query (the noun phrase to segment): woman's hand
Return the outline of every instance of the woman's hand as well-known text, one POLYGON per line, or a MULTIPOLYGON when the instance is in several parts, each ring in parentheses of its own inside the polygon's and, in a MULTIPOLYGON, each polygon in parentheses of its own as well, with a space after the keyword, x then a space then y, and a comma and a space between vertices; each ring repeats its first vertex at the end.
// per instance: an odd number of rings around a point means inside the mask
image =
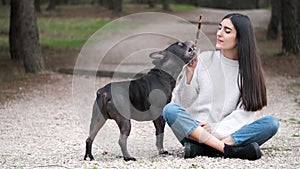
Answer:
POLYGON ((211 125, 209 123, 205 122, 200 122, 199 125, 200 126, 202 127, 210 133, 211 133, 211 125))
POLYGON ((196 67, 198 62, 198 58, 196 57, 195 59, 190 62, 192 63, 189 63, 186 67, 186 83, 189 84, 190 84, 192 78, 196 67))

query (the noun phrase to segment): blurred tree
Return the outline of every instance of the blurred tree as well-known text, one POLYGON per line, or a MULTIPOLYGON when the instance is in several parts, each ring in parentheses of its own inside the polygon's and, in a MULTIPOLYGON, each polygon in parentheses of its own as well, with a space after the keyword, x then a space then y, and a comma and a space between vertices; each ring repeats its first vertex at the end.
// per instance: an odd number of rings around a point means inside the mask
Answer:
POLYGON ((34 4, 34 0, 11 0, 11 8, 9 40, 11 59, 15 60, 23 58, 24 67, 26 72, 35 73, 43 71, 44 67, 44 61, 41 55, 39 41, 38 29, 37 26, 35 9, 34 4))
POLYGON ((162 1, 163 9, 163 10, 167 11, 171 11, 170 5, 169 4, 169 0, 160 0, 162 1))
POLYGON ((260 8, 259 5, 259 0, 255 0, 255 6, 258 10, 260 8))
POLYGON ((21 29, 20 25, 21 19, 21 10, 21 6, 18 1, 19 0, 11 0, 10 21, 9 39, 9 43, 11 58, 13 60, 17 60, 22 59, 22 49, 20 49, 21 43, 21 29))
MULTIPOLYGON (((113 10, 115 14, 119 15, 122 11, 122 7, 123 1, 121 0, 98 0, 98 4, 105 7, 106 8, 110 9, 108 10, 113 10)), ((94 3, 93 0, 92 2, 94 3)))
POLYGON ((271 9, 272 7, 271 14, 271 19, 268 26, 267 34, 267 38, 268 40, 272 40, 277 39, 278 35, 279 28, 279 24, 281 19, 281 0, 271 0, 271 9))
POLYGON ((56 8, 58 1, 56 0, 49 0, 48 7, 46 9, 47 11, 54 10, 56 8))
POLYGON ((36 12, 41 13, 40 0, 35 0, 35 4, 34 2, 36 12))
MULTIPOLYGON (((170 0, 131 0, 131 3, 146 4, 150 5, 149 6, 149 8, 155 8, 157 3, 161 3, 162 5, 163 10, 170 11, 171 11, 170 5, 168 4, 170 4, 170 0)), ((177 3, 186 3, 186 1, 182 0, 172 0, 172 2, 177 3)))
POLYGON ((108 7, 109 0, 92 0, 91 3, 91 4, 95 4, 95 3, 100 5, 101 6, 108 7))
POLYGON ((116 14, 120 14, 122 11, 122 0, 111 0, 112 4, 112 9, 116 14))
POLYGON ((149 9, 150 8, 155 8, 156 6, 156 0, 148 0, 149 9))
POLYGON ((300 31, 299 12, 299 1, 297 0, 281 0, 281 18, 282 38, 282 49, 284 53, 292 53, 296 54, 300 52, 300 31))
POLYGON ((1 3, 4 7, 6 4, 6 0, 1 0, 1 3))
MULTIPOLYGON (((191 3, 193 5, 197 6, 201 6, 201 0, 192 0, 191 3)), ((184 2, 178 1, 176 2, 182 3, 184 2)))

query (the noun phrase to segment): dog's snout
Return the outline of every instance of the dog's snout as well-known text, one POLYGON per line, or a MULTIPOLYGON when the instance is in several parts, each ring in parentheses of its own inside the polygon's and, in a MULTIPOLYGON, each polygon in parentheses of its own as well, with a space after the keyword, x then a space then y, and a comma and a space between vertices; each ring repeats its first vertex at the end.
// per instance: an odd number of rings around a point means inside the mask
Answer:
POLYGON ((195 55, 197 52, 196 53, 197 49, 193 47, 190 47, 188 50, 188 54, 191 55, 195 55))
POLYGON ((194 55, 196 50, 195 48, 189 48, 188 52, 189 52, 190 55, 194 55))

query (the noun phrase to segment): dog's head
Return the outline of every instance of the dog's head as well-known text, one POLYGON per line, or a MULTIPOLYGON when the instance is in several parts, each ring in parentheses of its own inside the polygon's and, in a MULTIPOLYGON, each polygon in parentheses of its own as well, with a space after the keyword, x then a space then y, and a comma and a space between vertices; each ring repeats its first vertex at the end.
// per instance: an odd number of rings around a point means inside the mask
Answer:
POLYGON ((172 44, 164 50, 151 53, 150 56, 153 60, 152 62, 155 66, 155 68, 161 69, 166 71, 171 74, 175 74, 172 72, 176 72, 176 74, 181 71, 182 67, 187 64, 189 63, 197 56, 198 50, 195 46, 194 42, 192 41, 187 41, 183 43, 181 42, 177 42, 173 44, 172 44))
POLYGON ((183 64, 187 64, 188 63, 196 57, 197 55, 198 50, 197 50, 193 41, 187 41, 183 43, 181 42, 177 42, 172 44, 168 47, 165 50, 151 53, 150 56, 153 60, 153 62, 152 63, 157 66, 162 65, 168 60, 173 58, 176 57, 176 59, 179 59, 185 63, 183 64))

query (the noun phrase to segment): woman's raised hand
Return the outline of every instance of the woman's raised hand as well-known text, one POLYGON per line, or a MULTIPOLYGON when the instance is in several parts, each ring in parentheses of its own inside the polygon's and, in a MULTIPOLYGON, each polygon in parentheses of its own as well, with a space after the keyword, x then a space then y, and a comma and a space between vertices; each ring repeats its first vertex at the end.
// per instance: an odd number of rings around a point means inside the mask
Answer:
POLYGON ((191 61, 186 67, 186 83, 189 84, 190 84, 192 78, 196 67, 198 62, 198 58, 197 57, 191 61))

